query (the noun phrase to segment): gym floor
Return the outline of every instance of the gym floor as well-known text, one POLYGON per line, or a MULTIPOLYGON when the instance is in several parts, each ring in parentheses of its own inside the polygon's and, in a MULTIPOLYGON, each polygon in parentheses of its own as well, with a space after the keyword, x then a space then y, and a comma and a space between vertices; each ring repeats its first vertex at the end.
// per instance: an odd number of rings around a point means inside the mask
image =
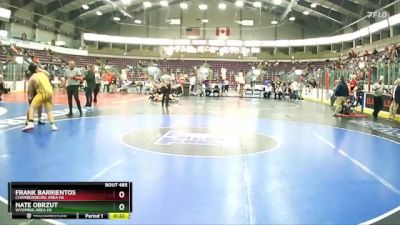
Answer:
MULTIPOLYGON (((4 96, 4 102, 0 103, 0 197, 3 202, 0 206, 0 224, 48 224, 43 221, 11 221, 6 211, 7 182, 12 181, 133 181, 133 211, 130 221, 103 221, 75 220, 49 221, 55 224, 285 224, 400 224, 400 138, 395 133, 383 132, 365 125, 371 118, 356 119, 332 118, 333 107, 306 101, 293 102, 250 98, 211 97, 207 98, 192 97, 182 98, 180 102, 163 109, 159 103, 150 103, 144 95, 121 95, 117 94, 101 95, 97 106, 91 111, 86 111, 83 117, 66 118, 65 94, 59 93, 55 98, 55 113, 59 131, 51 132, 49 126, 36 126, 32 132, 26 133, 21 132, 27 107, 24 94, 12 94, 4 96)), ((374 126, 390 127, 399 132, 399 123, 381 119, 374 122, 374 126)))

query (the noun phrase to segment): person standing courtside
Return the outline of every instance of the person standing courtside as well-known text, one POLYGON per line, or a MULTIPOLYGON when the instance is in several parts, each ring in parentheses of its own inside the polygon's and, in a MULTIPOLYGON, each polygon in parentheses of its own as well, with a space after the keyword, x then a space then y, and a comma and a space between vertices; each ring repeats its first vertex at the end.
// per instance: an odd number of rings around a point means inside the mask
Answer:
POLYGON ((99 71, 96 71, 95 74, 95 81, 94 96, 93 102, 96 103, 97 103, 97 96, 100 90, 101 82, 101 77, 99 71))
POLYGON ((385 90, 387 91, 384 86, 383 81, 383 76, 381 76, 378 81, 373 85, 372 89, 374 92, 374 110, 373 115, 374 119, 377 119, 378 117, 379 112, 380 112, 384 105, 383 98, 382 96, 385 90))
POLYGON ((86 80, 85 97, 86 95, 86 103, 85 107, 89 107, 90 108, 92 107, 93 91, 95 88, 96 84, 94 70, 94 66, 92 65, 88 65, 88 69, 85 73, 84 80, 86 80))
POLYGON ((389 114, 390 114, 389 118, 394 120, 396 117, 397 111, 399 107, 400 103, 400 78, 395 81, 395 86, 393 92, 392 100, 391 104, 389 108, 389 114))
POLYGON ((239 71, 238 77, 238 81, 237 81, 239 84, 239 97, 242 98, 244 97, 244 93, 245 79, 243 71, 241 71, 243 70, 239 71))
POLYGON ((349 89, 343 77, 340 77, 340 79, 335 91, 336 100, 335 101, 336 109, 334 114, 333 115, 333 116, 337 116, 341 113, 343 108, 343 104, 345 103, 347 98, 349 95, 349 89))
POLYGON ((80 102, 79 97, 79 86, 81 78, 81 73, 79 69, 75 67, 75 62, 70 60, 69 64, 69 68, 66 69, 65 73, 67 94, 68 98, 69 112, 66 116, 68 117, 72 117, 73 116, 72 109, 72 98, 73 96, 75 100, 79 111, 80 112, 80 116, 82 116, 82 111, 80 102))
POLYGON ((163 95, 162 98, 162 107, 163 107, 165 103, 166 108, 167 107, 169 106, 169 97, 171 90, 171 76, 167 74, 166 74, 161 77, 162 86, 161 90, 163 95))
POLYGON ((2 101, 2 95, 5 89, 4 82, 4 80, 3 75, 1 69, 0 72, 0 101, 2 101))

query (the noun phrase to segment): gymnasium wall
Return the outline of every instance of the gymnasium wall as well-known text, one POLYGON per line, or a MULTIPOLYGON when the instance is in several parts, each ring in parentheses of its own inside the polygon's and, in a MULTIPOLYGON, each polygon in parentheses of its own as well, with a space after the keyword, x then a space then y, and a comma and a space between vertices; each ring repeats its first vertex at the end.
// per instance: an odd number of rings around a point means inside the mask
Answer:
POLYGON ((34 18, 33 14, 28 11, 24 10, 16 10, 15 15, 16 19, 12 20, 8 23, 7 28, 9 32, 9 37, 13 37, 20 38, 23 33, 27 34, 27 39, 38 42, 51 42, 52 40, 59 41, 65 41, 67 46, 77 48, 80 46, 80 40, 74 39, 73 32, 76 32, 74 26, 69 24, 62 24, 59 30, 62 32, 56 32, 54 26, 55 28, 55 21, 48 18, 41 18, 37 21, 38 26, 33 25, 34 18))

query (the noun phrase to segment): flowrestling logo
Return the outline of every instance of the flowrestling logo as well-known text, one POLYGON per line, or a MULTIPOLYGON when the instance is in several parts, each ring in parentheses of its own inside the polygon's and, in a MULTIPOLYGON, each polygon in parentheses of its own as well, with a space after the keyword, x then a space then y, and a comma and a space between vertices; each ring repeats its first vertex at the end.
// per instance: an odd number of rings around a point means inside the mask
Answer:
POLYGON ((188 145, 202 145, 217 146, 236 147, 240 147, 240 140, 239 136, 231 135, 226 135, 207 133, 202 133, 186 132, 170 130, 158 139, 154 144, 159 145, 185 144, 188 145))
POLYGON ((376 131, 378 131, 386 134, 390 136, 396 137, 400 139, 400 128, 396 128, 391 126, 382 124, 377 122, 371 121, 365 121, 353 120, 350 122, 354 123, 370 128, 376 131))
POLYGON ((369 11, 368 13, 367 11, 367 17, 370 18, 374 18, 385 19, 389 17, 390 16, 389 12, 385 11, 377 11, 373 12, 369 11))

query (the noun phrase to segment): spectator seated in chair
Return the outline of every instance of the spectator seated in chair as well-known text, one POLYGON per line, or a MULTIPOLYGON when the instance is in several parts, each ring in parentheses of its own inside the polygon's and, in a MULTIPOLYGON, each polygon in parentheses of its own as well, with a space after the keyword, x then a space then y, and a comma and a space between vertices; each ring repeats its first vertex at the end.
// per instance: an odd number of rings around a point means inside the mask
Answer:
POLYGON ((219 86, 217 85, 215 85, 212 91, 214 97, 215 96, 220 96, 221 91, 220 90, 219 86))
POLYGON ((205 82, 205 94, 208 98, 212 92, 212 90, 210 86, 209 82, 205 82))
POLYGON ((346 101, 343 105, 342 114, 348 115, 353 114, 354 110, 355 112, 355 107, 357 106, 358 102, 356 98, 357 97, 351 96, 349 96, 346 101))
POLYGON ((265 86, 264 97, 265 98, 266 98, 270 99, 271 97, 272 91, 272 87, 270 83, 269 83, 265 86))
POLYGON ((127 94, 128 92, 128 88, 130 87, 131 83, 134 83, 134 81, 131 82, 127 80, 123 80, 121 83, 121 87, 116 90, 120 93, 127 94))

